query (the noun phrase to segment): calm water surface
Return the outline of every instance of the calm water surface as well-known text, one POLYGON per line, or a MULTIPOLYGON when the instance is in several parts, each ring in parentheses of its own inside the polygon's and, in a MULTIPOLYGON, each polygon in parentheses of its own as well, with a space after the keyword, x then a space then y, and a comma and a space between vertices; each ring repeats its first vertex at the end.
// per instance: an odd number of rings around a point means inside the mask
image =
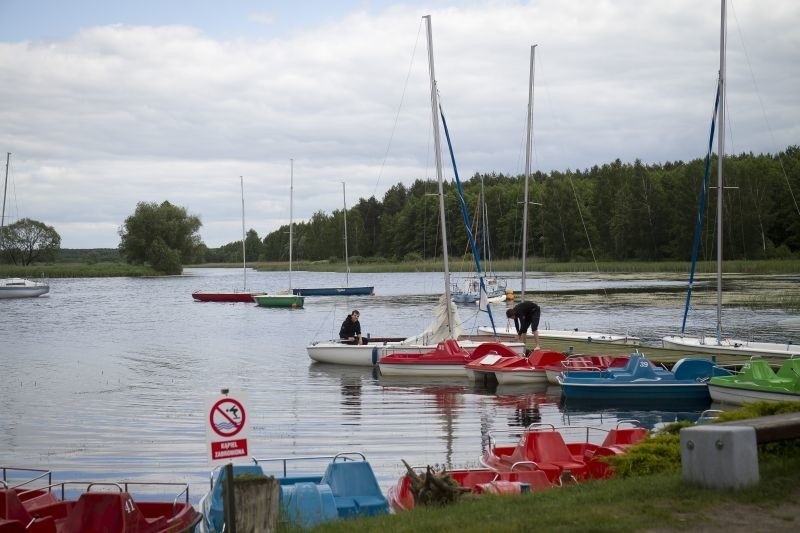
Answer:
MULTIPOLYGON (((442 273, 351 274, 351 285, 375 285, 376 296, 355 298, 307 297, 304 310, 260 308, 252 304, 200 303, 191 299, 192 290, 231 290, 242 285, 241 269, 187 269, 187 276, 149 279, 114 278, 52 280, 50 295, 34 299, 0 300, 0 374, 4 388, 0 400, 0 465, 51 468, 60 479, 142 479, 190 482, 194 502, 206 491, 208 475, 204 412, 206 399, 224 387, 248 394, 251 453, 257 457, 328 454, 343 451, 364 451, 385 490, 403 471, 401 458, 411 463, 474 467, 486 446, 488 431, 512 429, 535 422, 611 426, 620 418, 636 417, 649 426, 698 415, 698 411, 583 409, 572 410, 562 406, 557 386, 488 390, 461 381, 384 379, 375 370, 312 364, 304 348, 308 343, 333 337, 350 309, 359 308, 364 333, 405 336, 424 330, 443 283, 442 273)), ((680 326, 680 305, 634 305, 610 303, 606 305, 546 304, 541 324, 552 328, 625 331, 652 343, 680 326)), ((725 310, 730 331, 740 334, 762 329, 800 342, 800 323, 781 311, 731 310, 725 310)), ((288 287, 288 273, 252 273, 248 272, 249 289, 273 291, 288 287)), ((293 273, 294 287, 337 286, 343 282, 341 274, 293 273)), ((587 288, 610 282, 570 279, 529 280, 529 289, 559 287, 559 283, 587 288)), ((459 309, 466 326, 487 325, 486 316, 468 305, 459 309)), ((713 321, 714 310, 702 310, 699 317, 713 321)), ((612 282, 641 286, 641 281, 612 282)))

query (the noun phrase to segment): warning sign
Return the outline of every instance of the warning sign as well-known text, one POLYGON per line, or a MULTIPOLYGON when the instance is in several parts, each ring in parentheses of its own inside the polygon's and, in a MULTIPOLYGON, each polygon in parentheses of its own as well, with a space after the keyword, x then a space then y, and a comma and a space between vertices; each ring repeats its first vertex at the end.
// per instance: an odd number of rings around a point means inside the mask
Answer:
POLYGON ((222 437, 232 437, 237 434, 243 429, 246 418, 246 412, 240 401, 235 399, 226 397, 214 403, 210 413, 210 423, 213 430, 216 434, 222 437))
POLYGON ((247 432, 248 422, 246 407, 246 402, 241 394, 227 393, 221 396, 215 396, 208 399, 206 412, 207 428, 207 439, 210 463, 227 462, 234 458, 248 456, 247 432))

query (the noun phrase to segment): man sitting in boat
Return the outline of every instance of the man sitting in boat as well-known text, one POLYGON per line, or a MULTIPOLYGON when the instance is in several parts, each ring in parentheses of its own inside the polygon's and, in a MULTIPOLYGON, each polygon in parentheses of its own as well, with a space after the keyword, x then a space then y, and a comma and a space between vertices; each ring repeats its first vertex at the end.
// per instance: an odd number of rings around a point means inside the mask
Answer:
POLYGON ((540 350, 539 341, 538 326, 540 321, 541 309, 536 303, 524 301, 506 311, 506 317, 514 319, 517 335, 517 339, 525 344, 528 327, 533 332, 535 344, 534 350, 540 350))
POLYGON ((351 314, 346 317, 341 326, 339 334, 340 339, 342 339, 345 344, 354 344, 358 345, 367 343, 361 338, 361 329, 359 319, 360 314, 358 310, 353 310, 351 314))

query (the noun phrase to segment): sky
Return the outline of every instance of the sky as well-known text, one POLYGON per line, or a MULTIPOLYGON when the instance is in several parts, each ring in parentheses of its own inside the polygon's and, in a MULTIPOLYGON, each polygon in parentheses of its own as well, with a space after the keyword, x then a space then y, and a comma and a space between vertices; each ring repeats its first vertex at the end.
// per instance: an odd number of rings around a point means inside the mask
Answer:
MULTIPOLYGON (((545 172, 584 169, 614 161, 660 163, 705 157, 720 59, 720 0, 575 0, 373 1, 139 0, 130 3, 99 0, 0 0, 0 152, 11 152, 5 223, 28 217, 53 226, 62 238, 62 248, 117 247, 118 231, 140 202, 170 202, 201 218, 200 238, 211 248, 241 239, 243 182, 246 226, 263 237, 289 221, 291 179, 294 221, 342 208, 344 181, 348 207, 374 194, 379 200, 394 183, 435 178, 424 14, 431 15, 435 73, 441 101, 450 130, 460 177, 466 179, 477 173, 523 174, 525 167, 525 142, 531 46, 535 45, 532 170, 545 172)), ((728 11, 726 153, 776 153, 800 142, 800 3, 795 0, 729 0, 728 11)), ((453 175, 446 152, 445 179, 453 175)))

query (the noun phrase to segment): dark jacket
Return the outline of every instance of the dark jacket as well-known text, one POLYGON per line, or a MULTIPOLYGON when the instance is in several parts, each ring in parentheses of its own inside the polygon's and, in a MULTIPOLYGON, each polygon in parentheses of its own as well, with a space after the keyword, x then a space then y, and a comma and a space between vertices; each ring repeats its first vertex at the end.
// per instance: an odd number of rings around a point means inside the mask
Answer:
POLYGON ((342 324, 339 333, 339 337, 343 339, 349 338, 353 338, 361 335, 361 329, 359 321, 353 321, 351 315, 348 315, 342 324))

